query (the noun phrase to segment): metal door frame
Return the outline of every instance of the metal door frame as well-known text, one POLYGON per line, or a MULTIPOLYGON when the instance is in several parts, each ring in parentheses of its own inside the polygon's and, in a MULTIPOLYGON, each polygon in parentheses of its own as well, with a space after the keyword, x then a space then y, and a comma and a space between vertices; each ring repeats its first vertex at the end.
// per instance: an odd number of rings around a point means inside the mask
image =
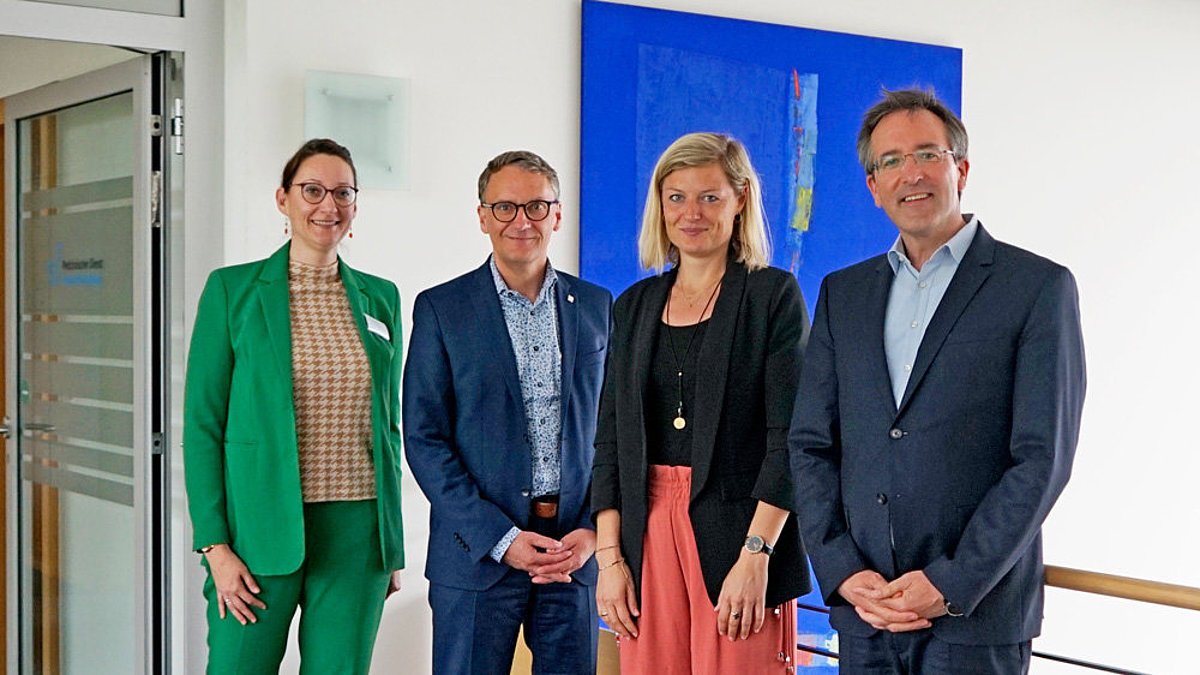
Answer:
POLYGON ((164 140, 164 71, 169 58, 163 53, 137 58, 6 98, 5 119, 12 143, 6 143, 6 179, 9 185, 5 219, 7 316, 5 331, 9 365, 5 384, 10 396, 5 412, 15 433, 5 444, 8 515, 8 582, 8 671, 21 672, 24 627, 20 609, 22 584, 28 583, 29 571, 20 568, 22 532, 28 515, 20 511, 20 477, 16 435, 20 430, 17 366, 21 357, 20 335, 17 212, 18 178, 16 160, 21 138, 17 127, 20 120, 127 91, 133 91, 134 149, 136 159, 133 180, 133 324, 133 355, 135 560, 140 563, 135 570, 135 654, 140 654, 139 673, 163 672, 168 667, 166 626, 169 618, 167 563, 169 472, 165 470, 162 455, 167 406, 165 379, 166 368, 165 251, 162 223, 170 212, 166 198, 168 161, 164 140))

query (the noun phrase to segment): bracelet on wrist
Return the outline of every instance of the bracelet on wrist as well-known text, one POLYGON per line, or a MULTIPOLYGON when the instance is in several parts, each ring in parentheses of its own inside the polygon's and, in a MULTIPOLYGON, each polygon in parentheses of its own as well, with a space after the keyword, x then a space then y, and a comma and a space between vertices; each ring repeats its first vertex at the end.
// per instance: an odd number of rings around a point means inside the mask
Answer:
POLYGON ((612 561, 599 567, 598 566, 598 571, 602 571, 608 569, 617 565, 624 562, 624 558, 618 557, 612 561))

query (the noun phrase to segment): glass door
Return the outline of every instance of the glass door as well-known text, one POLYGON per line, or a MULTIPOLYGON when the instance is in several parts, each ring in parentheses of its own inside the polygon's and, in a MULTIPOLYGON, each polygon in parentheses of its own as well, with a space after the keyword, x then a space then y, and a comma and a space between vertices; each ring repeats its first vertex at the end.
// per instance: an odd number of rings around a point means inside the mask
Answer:
POLYGON ((11 485, 15 487, 15 523, 16 601, 15 659, 18 673, 138 673, 159 671, 163 599, 160 422, 154 328, 158 323, 156 279, 162 278, 157 255, 161 137, 154 99, 157 57, 141 57, 6 99, 8 183, 6 234, 8 256, 8 445, 11 485))

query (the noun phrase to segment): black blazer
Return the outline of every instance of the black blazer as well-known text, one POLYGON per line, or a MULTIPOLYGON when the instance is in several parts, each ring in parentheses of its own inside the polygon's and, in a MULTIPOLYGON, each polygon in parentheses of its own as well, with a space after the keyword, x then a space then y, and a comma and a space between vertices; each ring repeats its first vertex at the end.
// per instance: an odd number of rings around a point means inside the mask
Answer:
MULTIPOLYGON (((693 416, 692 481, 689 512, 708 594, 715 606, 724 579, 738 557, 759 500, 794 511, 793 485, 788 464, 787 435, 810 324, 799 286, 792 275, 773 267, 749 273, 745 266, 730 260, 699 353, 693 416)), ((621 546, 639 592, 647 511, 647 456, 643 398, 648 386, 653 342, 676 270, 634 284, 617 299, 613 309, 614 325, 600 406, 593 471, 592 513, 615 507, 621 514, 621 546)), ((788 518, 769 565, 766 605, 774 606, 810 591, 807 563, 794 514, 788 518)))

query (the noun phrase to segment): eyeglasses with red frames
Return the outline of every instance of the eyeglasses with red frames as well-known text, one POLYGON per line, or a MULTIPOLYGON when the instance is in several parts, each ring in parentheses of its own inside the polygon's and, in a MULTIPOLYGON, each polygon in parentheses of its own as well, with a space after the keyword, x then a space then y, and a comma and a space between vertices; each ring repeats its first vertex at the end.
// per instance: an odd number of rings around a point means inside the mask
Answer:
POLYGON ((318 204, 322 202, 327 194, 331 194, 336 205, 347 208, 355 203, 359 189, 355 187, 344 185, 328 188, 317 182, 296 183, 293 187, 299 187, 303 199, 310 204, 318 204))

